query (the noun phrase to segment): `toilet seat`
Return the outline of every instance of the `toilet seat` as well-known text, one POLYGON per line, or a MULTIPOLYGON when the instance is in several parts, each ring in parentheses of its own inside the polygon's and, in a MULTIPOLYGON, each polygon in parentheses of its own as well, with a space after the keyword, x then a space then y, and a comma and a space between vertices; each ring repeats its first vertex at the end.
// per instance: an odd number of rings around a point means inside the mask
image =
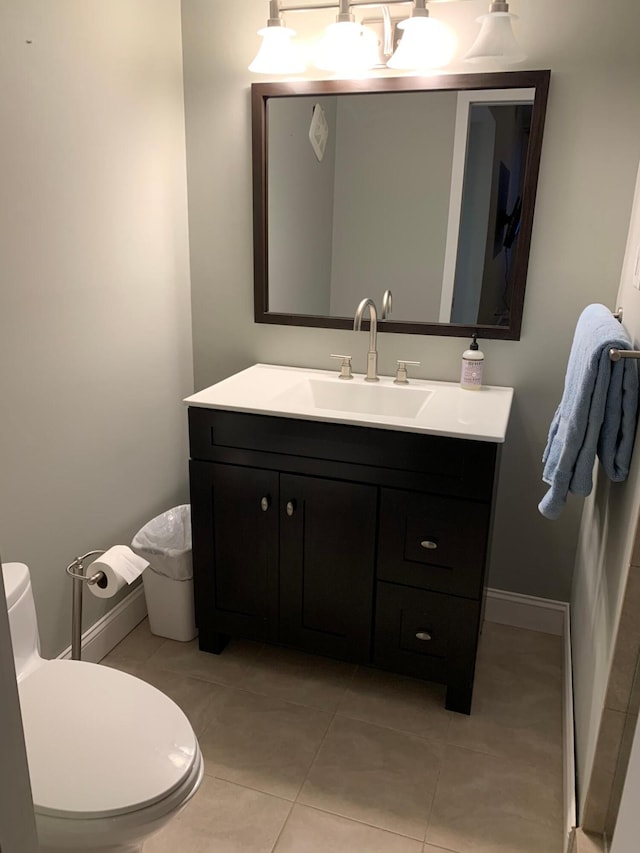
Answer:
POLYGON ((53 660, 45 662, 20 682, 19 690, 34 803, 36 814, 68 820, 111 818, 145 809, 171 797, 191 776, 200 757, 196 738, 187 718, 175 703, 155 688, 139 679, 111 668, 85 662, 53 660))

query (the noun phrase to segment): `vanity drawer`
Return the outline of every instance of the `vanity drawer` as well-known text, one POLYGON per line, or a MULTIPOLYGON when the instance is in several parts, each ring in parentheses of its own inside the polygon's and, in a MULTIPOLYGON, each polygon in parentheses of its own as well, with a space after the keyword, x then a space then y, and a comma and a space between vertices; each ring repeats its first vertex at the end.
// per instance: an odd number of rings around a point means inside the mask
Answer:
POLYGON ((354 481, 396 484, 400 478, 419 480, 421 488, 445 495, 471 495, 476 498, 490 500, 498 447, 493 443, 325 422, 189 407, 190 450, 192 458, 263 467, 267 465, 294 472, 325 475, 354 481), (333 463, 332 471, 322 469, 323 463, 333 463))
POLYGON ((481 606, 480 602, 378 581, 377 591, 373 661, 376 665, 409 675, 452 685, 462 689, 472 683, 481 606))
POLYGON ((490 504, 392 489, 381 489, 381 495, 377 579, 478 599, 481 593, 488 538, 490 504))

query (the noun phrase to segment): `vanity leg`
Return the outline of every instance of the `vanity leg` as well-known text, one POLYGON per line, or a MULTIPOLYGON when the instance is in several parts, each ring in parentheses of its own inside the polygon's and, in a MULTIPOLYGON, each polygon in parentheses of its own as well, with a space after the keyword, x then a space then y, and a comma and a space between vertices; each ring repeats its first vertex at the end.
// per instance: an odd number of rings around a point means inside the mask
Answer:
POLYGON ((464 685, 455 685, 451 684, 447 686, 446 701, 445 705, 447 710, 451 710, 463 714, 470 715, 471 711, 472 695, 472 687, 464 685))
POLYGON ((230 636, 225 634, 214 631, 210 631, 199 629, 199 649, 210 653, 219 654, 224 650, 230 640, 230 636))

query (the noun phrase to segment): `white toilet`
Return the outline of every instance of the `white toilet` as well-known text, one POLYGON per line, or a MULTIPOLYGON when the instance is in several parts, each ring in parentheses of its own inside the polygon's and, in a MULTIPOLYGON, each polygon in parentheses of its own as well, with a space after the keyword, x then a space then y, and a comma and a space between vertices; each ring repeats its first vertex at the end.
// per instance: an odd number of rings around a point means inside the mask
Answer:
POLYGON ((37 623, 28 567, 18 562, 2 565, 40 849, 60 853, 140 853, 144 841, 174 817, 196 792, 203 778, 203 761, 196 737, 182 710, 161 692, 141 680, 117 670, 79 661, 41 659, 37 623))

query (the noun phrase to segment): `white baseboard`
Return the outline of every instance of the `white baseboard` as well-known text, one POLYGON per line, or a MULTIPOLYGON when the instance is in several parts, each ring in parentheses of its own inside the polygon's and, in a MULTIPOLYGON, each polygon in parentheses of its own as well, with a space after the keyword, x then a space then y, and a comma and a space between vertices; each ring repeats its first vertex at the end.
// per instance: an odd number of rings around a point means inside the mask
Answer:
POLYGON ((563 636, 565 628, 565 615, 568 611, 569 606, 568 602, 563 602, 494 589, 487 589, 487 593, 484 617, 485 621, 493 622, 555 635, 563 636))
POLYGON ((500 590, 488 589, 487 593, 484 618, 488 621, 560 636, 563 640, 563 780, 564 802, 564 852, 568 850, 569 840, 576 823, 576 807, 573 694, 570 619, 570 603, 528 596, 500 590))
MULTIPOLYGON (((141 584, 121 601, 110 611, 99 619, 83 633, 81 659, 88 662, 97 663, 107 654, 140 622, 146 617, 147 611, 143 588, 141 584)), ((71 645, 57 657, 64 659, 71 659, 71 645)))

